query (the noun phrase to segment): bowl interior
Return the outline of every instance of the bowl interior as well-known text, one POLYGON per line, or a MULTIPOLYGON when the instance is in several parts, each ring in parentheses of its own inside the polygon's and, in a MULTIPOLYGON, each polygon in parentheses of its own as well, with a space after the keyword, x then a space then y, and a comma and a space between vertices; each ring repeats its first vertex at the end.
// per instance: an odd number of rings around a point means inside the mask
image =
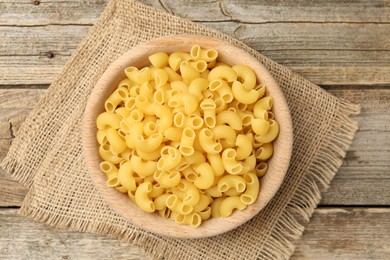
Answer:
POLYGON ((271 75, 257 59, 241 49, 230 44, 213 38, 196 35, 180 35, 156 39, 142 44, 128 51, 119 58, 109 67, 98 81, 89 98, 85 112, 83 124, 83 150, 86 162, 92 179, 104 198, 115 211, 135 225, 154 233, 167 236, 185 238, 197 238, 213 236, 229 231, 248 221, 264 208, 278 190, 285 176, 289 163, 291 155, 293 138, 292 133, 292 124, 287 104, 284 95, 271 75), (145 213, 136 206, 127 196, 106 185, 106 178, 99 168, 100 158, 98 151, 98 144, 96 140, 96 119, 99 114, 104 111, 104 102, 115 89, 120 81, 125 78, 124 69, 129 66, 135 66, 139 68, 149 65, 148 56, 159 51, 170 53, 176 51, 189 51, 194 44, 198 44, 204 48, 215 48, 219 53, 219 60, 233 65, 238 64, 246 64, 254 70, 259 80, 267 86, 267 94, 272 96, 274 100, 273 114, 280 125, 280 132, 278 137, 274 142, 274 154, 268 162, 268 173, 261 180, 261 188, 259 197, 255 203, 244 210, 235 212, 229 218, 214 218, 203 222, 201 226, 196 228, 185 225, 180 225, 169 219, 165 219, 156 214, 145 213))

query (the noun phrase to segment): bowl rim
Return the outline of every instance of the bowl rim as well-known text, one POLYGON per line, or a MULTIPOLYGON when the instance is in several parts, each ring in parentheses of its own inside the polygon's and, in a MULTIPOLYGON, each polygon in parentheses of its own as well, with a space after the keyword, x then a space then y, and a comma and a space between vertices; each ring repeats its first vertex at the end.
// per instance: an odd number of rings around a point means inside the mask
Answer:
MULTIPOLYGON (((293 126, 287 102, 282 91, 270 73, 259 60, 241 48, 230 43, 208 36, 185 34, 179 34, 153 39, 128 50, 108 66, 95 85, 88 99, 82 123, 82 149, 89 174, 95 186, 105 200, 112 209, 131 223, 139 227, 155 234, 177 238, 201 238, 215 236, 229 231, 247 222, 264 209, 274 196, 282 184, 288 169, 292 153, 293 143, 293 126), (278 111, 276 118, 280 126, 280 134, 274 142, 283 145, 283 151, 274 150, 275 154, 270 160, 268 171, 272 171, 278 178, 271 179, 268 173, 261 180, 262 185, 266 180, 275 187, 270 190, 265 188, 261 188, 259 197, 256 202, 242 211, 236 212, 227 218, 220 218, 207 220, 199 227, 195 228, 180 224, 168 219, 169 223, 163 217, 141 211, 127 196, 106 185, 105 177, 100 171, 98 162, 102 161, 97 151, 96 130, 96 118, 99 113, 97 105, 104 108, 100 102, 108 97, 107 85, 114 83, 112 75, 116 73, 115 83, 119 82, 119 75, 123 73, 124 68, 145 57, 157 51, 165 51, 173 46, 179 46, 178 51, 185 45, 186 50, 194 44, 198 44, 202 47, 209 48, 213 45, 218 51, 222 60, 226 61, 225 49, 233 50, 240 61, 251 62, 251 66, 262 83, 266 82, 267 89, 278 105, 272 109, 278 111), (282 160, 283 164, 270 163, 277 159, 282 160), (280 121, 279 115, 283 115, 283 121, 280 121), (168 42, 175 45, 164 46, 168 42), (150 223, 150 221, 156 221, 162 223, 150 223), (133 205, 126 204, 126 200, 133 205), (283 141, 279 136, 284 136, 283 141), (265 196, 265 200, 260 199, 265 196)), ((110 89, 116 89, 117 85, 110 89)))

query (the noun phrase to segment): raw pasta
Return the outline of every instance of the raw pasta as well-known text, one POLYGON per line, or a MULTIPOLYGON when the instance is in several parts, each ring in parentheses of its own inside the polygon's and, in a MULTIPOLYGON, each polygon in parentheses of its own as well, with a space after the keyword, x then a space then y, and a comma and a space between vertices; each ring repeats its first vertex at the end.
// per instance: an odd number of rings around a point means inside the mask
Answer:
POLYGON ((214 49, 204 49, 198 45, 194 45, 189 52, 155 53, 148 57, 151 65, 143 68, 129 67, 124 70, 126 76, 104 103, 105 110, 96 120, 99 153, 102 159, 100 169, 107 177, 107 185, 128 196, 143 211, 156 214, 179 223, 197 227, 209 218, 228 217, 236 210, 243 210, 257 201, 260 190, 260 178, 266 174, 268 169, 267 161, 273 154, 273 141, 278 137, 279 125, 272 111, 274 101, 271 96, 266 95, 266 86, 260 82, 251 68, 242 64, 232 66, 218 60, 218 51, 214 49))

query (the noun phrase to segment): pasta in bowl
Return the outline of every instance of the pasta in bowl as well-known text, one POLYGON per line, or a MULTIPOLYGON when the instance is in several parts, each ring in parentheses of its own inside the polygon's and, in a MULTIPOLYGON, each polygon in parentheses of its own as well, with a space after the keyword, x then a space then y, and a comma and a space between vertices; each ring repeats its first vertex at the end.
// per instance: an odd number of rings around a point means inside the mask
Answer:
POLYGON ((157 234, 184 238, 196 238, 212 236, 226 232, 248 221, 264 208, 280 187, 288 167, 292 149, 292 124, 286 101, 280 89, 269 73, 254 57, 237 47, 213 38, 189 35, 180 35, 153 40, 134 48, 117 59, 100 78, 92 92, 86 108, 83 126, 83 151, 91 177, 106 200, 113 209, 136 225, 157 234))

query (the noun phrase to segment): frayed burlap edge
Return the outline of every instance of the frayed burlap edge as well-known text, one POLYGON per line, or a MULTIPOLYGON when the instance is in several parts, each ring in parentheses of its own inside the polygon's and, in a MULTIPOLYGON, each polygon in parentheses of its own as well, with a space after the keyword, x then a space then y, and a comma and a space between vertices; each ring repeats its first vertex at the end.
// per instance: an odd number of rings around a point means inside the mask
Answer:
MULTIPOLYGON (((349 117, 360 113, 360 106, 349 102, 342 99, 339 104, 339 109, 328 135, 328 144, 322 147, 314 160, 319 163, 311 166, 305 178, 299 185, 287 208, 285 209, 280 218, 276 223, 266 247, 263 248, 263 254, 264 258, 270 258, 275 257, 285 259, 289 258, 294 251, 296 242, 301 236, 304 230, 304 226, 309 220, 321 198, 321 191, 326 190, 341 164, 358 128, 357 122, 349 117)), ((161 245, 145 243, 148 239, 149 235, 142 234, 134 231, 104 223, 88 222, 84 220, 77 220, 66 217, 51 216, 50 214, 35 208, 31 204, 34 192, 33 187, 24 201, 19 213, 23 216, 42 222, 54 227, 67 228, 76 231, 86 232, 109 235, 142 248, 146 254, 156 258, 166 257, 184 259, 189 256, 184 252, 175 252, 172 247, 169 249, 161 245)), ((6 171, 11 172, 13 176, 23 176, 23 172, 26 170, 13 159, 6 161, 2 166, 6 171)))

